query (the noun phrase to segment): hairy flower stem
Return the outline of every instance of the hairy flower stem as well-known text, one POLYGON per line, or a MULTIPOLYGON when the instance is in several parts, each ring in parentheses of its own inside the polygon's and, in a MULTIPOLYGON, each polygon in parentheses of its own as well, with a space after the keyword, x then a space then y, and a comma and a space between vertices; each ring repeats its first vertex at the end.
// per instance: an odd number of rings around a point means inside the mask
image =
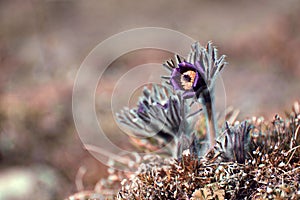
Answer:
POLYGON ((214 148, 213 147, 215 144, 216 135, 217 131, 217 123, 215 113, 214 96, 214 92, 212 91, 208 91, 203 94, 203 98, 204 112, 206 120, 207 134, 209 138, 210 144, 210 148, 214 148))

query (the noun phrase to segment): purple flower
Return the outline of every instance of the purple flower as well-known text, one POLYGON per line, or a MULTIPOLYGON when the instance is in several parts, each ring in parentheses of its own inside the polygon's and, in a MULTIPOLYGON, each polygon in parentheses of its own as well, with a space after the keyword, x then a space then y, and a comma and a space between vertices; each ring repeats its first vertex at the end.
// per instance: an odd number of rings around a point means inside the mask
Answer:
POLYGON ((194 64, 193 64, 186 62, 182 62, 178 64, 178 67, 174 68, 171 75, 171 80, 170 80, 172 85, 175 90, 180 90, 185 91, 182 97, 189 98, 196 96, 198 99, 200 95, 206 88, 207 90, 207 85, 204 79, 204 71, 202 67, 198 61, 194 64))

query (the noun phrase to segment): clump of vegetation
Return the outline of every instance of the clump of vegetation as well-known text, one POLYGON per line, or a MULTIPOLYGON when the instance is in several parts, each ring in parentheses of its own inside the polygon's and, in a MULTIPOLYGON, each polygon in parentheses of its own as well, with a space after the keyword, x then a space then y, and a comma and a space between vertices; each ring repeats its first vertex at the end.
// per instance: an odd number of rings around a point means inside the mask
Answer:
MULTIPOLYGON (((214 84, 219 72, 226 66, 225 55, 219 57, 217 49, 209 42, 205 48, 198 43, 194 44, 190 53, 186 59, 176 55, 174 60, 167 61, 164 65, 169 71, 170 76, 163 77, 166 81, 161 85, 153 85, 149 88, 145 88, 136 108, 126 108, 118 114, 118 121, 133 131, 131 137, 134 144, 140 149, 150 154, 142 157, 136 155, 134 159, 128 158, 128 162, 123 164, 127 165, 129 170, 135 168, 135 171, 117 171, 113 169, 109 170, 110 176, 97 184, 96 191, 110 199, 188 199, 193 200, 200 199, 300 199, 300 107, 299 102, 294 103, 293 110, 284 119, 277 115, 269 123, 260 118, 254 118, 239 122, 235 120, 235 112, 227 113, 225 122, 221 122, 217 117, 214 105, 215 98, 214 91, 214 84), (198 105, 198 110, 193 109, 193 105, 198 105)), ((114 161, 110 165, 121 164, 114 161)))
MULTIPOLYGON (((299 199, 300 195, 300 146, 299 127, 300 113, 292 112, 289 118, 285 121, 277 115, 271 123, 255 118, 246 123, 237 125, 234 127, 224 129, 229 139, 232 133, 232 146, 226 148, 226 138, 223 144, 217 142, 214 149, 210 150, 207 154, 199 158, 192 155, 188 151, 183 154, 182 159, 165 159, 165 163, 160 162, 146 170, 139 170, 133 177, 122 182, 122 188, 118 195, 118 199, 228 199, 299 199), (250 138, 247 151, 238 146, 243 135, 244 131, 250 131, 250 138), (243 159, 243 155, 248 158, 243 159)), ((299 102, 294 105, 299 108, 299 102)))

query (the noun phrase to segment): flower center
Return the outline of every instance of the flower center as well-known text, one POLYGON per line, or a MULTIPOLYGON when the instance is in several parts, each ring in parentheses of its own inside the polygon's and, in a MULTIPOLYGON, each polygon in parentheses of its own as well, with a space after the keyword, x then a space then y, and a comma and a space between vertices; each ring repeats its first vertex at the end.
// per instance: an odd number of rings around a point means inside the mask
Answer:
POLYGON ((193 86, 194 81, 196 76, 196 72, 191 70, 184 72, 181 76, 181 84, 184 90, 191 90, 193 86))

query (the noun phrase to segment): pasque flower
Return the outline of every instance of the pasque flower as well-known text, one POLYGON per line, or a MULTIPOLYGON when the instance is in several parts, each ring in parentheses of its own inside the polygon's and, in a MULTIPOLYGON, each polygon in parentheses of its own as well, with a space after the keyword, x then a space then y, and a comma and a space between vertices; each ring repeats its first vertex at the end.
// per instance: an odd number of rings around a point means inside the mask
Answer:
POLYGON ((181 152, 187 148, 191 148, 191 152, 196 154, 201 151, 197 151, 201 145, 196 145, 198 141, 195 137, 193 128, 196 121, 194 117, 200 113, 203 109, 192 110, 190 105, 191 101, 184 99, 181 95, 176 93, 169 86, 152 84, 152 85, 143 89, 143 94, 139 99, 137 107, 131 109, 125 108, 119 113, 117 115, 118 122, 130 129, 133 133, 133 138, 138 142, 140 136, 144 141, 148 141, 155 148, 167 147, 161 153, 169 154, 175 157, 181 157, 181 152))
POLYGON ((214 102, 214 87, 215 81, 219 73, 226 64, 224 54, 219 58, 217 48, 213 46, 211 42, 208 42, 206 48, 201 46, 198 42, 194 44, 193 43, 191 51, 186 59, 181 59, 179 55, 175 56, 176 60, 167 61, 164 66, 171 71, 171 76, 165 78, 169 79, 169 83, 173 86, 173 89, 183 91, 183 98, 189 98, 196 97, 197 101, 201 102, 204 108, 204 112, 206 116, 207 120, 207 132, 209 136, 210 143, 210 147, 213 147, 215 143, 215 139, 218 133, 217 128, 217 122, 215 117, 214 102))
POLYGON ((168 146, 172 149, 166 149, 169 153, 175 157, 181 151, 177 151, 180 139, 182 135, 189 137, 193 129, 192 117, 200 112, 201 110, 194 112, 190 112, 191 110, 188 101, 182 98, 181 95, 175 93, 172 89, 167 86, 153 84, 151 88, 144 87, 143 94, 139 99, 137 107, 132 109, 124 108, 121 112, 117 114, 117 118, 120 123, 133 131, 133 136, 142 136, 143 139, 148 140, 152 143, 158 146, 161 144, 161 140, 163 141, 163 145, 171 143, 173 144, 168 146))
POLYGON ((175 90, 183 90, 184 92, 183 97, 189 98, 195 96, 199 99, 199 96, 207 87, 206 83, 203 77, 204 75, 204 71, 202 67, 199 62, 196 62, 195 65, 185 61, 178 64, 178 67, 174 68, 172 72, 170 81, 172 85, 175 90))

